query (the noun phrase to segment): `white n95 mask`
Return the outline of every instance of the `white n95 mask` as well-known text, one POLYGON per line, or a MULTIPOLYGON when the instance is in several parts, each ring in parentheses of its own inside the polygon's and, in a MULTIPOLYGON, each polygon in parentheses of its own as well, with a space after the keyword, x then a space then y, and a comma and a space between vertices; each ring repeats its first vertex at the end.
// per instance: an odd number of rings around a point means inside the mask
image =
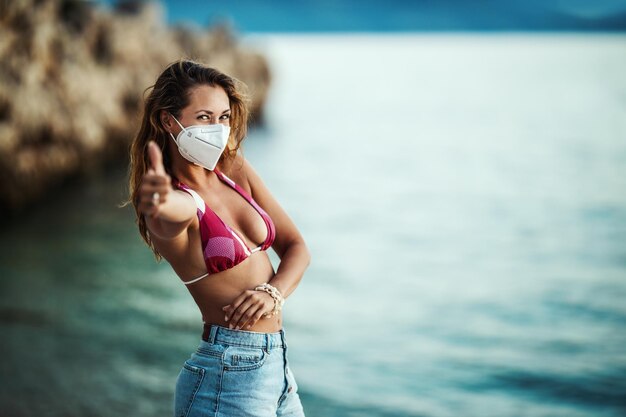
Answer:
POLYGON ((176 143, 180 153, 183 157, 189 161, 212 171, 215 167, 219 159, 227 145, 230 131, 230 127, 221 124, 201 125, 195 125, 185 128, 172 114, 172 117, 182 129, 176 138, 170 131, 169 133, 176 143))

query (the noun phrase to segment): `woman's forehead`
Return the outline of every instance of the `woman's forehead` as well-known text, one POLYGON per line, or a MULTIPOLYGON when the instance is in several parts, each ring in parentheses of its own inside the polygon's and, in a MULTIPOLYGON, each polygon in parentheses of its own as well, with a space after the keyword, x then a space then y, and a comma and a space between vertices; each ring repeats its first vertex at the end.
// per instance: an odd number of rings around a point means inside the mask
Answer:
POLYGON ((189 92, 189 107, 210 107, 206 110, 221 111, 229 109, 229 99, 224 89, 219 86, 201 85, 192 88, 189 92))

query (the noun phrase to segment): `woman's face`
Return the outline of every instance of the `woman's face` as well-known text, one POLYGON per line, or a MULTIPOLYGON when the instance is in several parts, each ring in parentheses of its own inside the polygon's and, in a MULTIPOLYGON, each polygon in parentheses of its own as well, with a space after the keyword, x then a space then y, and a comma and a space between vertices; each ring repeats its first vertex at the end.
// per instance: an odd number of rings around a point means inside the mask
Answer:
MULTIPOLYGON (((219 86, 201 85, 191 89, 189 93, 189 105, 182 109, 178 121, 185 127, 194 125, 213 124, 219 123, 230 127, 231 108, 230 110, 229 99, 223 88, 219 86)), ((177 136, 181 129, 173 120, 170 125, 173 135, 177 136)))

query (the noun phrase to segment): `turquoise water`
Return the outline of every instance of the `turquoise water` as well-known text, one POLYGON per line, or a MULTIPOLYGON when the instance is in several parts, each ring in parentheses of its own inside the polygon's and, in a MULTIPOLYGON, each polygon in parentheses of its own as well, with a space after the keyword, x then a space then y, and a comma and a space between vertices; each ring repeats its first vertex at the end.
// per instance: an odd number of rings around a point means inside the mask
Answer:
MULTIPOLYGON (((583 0, 483 0, 478 8, 475 3, 456 0, 423 1, 405 0, 311 0, 307 1, 269 0, 261 2, 254 0, 239 0, 235 2, 222 2, 200 3, 190 0, 160 0, 168 24, 192 24, 202 28, 217 22, 225 22, 243 33, 268 33, 379 32, 455 31, 615 31, 624 32, 626 28, 626 4, 621 0, 596 0, 592 2, 583 0)), ((95 0, 100 4, 109 7, 118 2, 114 0, 95 0)))
MULTIPOLYGON (((285 326, 290 344, 290 357, 308 416, 617 416, 626 414, 626 77, 626 36, 526 35, 419 35, 411 36, 260 36, 245 39, 270 57, 275 76, 266 127, 252 131, 244 152, 303 232, 314 257, 310 269, 285 307, 285 326)), ((165 263, 156 265, 134 229, 131 210, 115 208, 124 193, 124 169, 112 169, 91 181, 72 183, 56 196, 1 228, 0 243, 0 320, 3 354, 0 414, 10 416, 144 416, 169 415, 176 374, 199 340, 201 318, 190 296, 165 263)))

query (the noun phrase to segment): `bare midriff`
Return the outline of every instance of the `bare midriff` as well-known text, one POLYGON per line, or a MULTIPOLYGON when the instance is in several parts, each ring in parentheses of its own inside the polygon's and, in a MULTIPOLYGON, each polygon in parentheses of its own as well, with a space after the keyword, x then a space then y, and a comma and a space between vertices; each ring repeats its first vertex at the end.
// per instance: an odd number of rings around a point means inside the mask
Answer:
MULTIPOLYGON (((230 304, 240 295, 244 292, 269 281, 275 274, 267 253, 261 251, 254 253, 241 263, 234 267, 218 273, 211 274, 197 282, 189 285, 187 287, 199 308, 204 322, 208 324, 213 324, 228 327, 230 322, 226 322, 223 307, 230 304)), ((243 330, 267 333, 279 331, 282 327, 282 317, 280 313, 270 318, 261 318, 250 328, 244 327, 243 330)))

